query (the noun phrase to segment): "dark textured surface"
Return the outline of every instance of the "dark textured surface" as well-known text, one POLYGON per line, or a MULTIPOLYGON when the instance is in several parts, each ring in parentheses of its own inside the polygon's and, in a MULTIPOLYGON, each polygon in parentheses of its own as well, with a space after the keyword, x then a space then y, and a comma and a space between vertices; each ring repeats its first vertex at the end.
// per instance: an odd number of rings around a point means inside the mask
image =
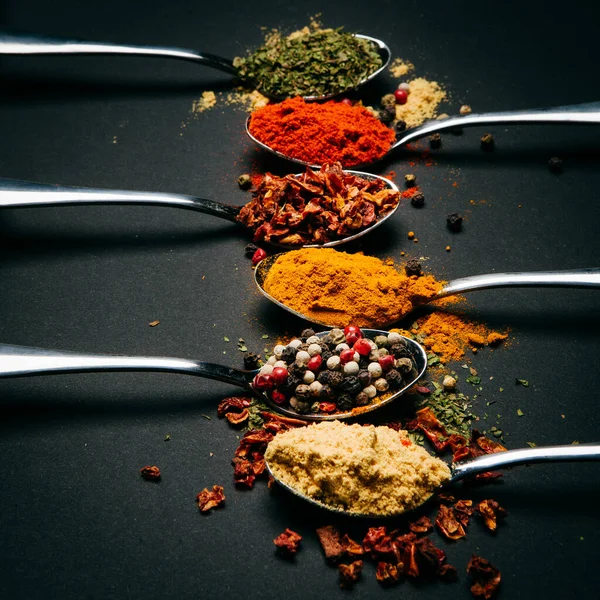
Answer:
MULTIPOLYGON (((458 584, 403 584, 395 592, 377 585, 372 564, 353 593, 338 591, 335 571, 325 565, 313 529, 330 517, 285 496, 269 494, 263 481, 251 493, 233 489, 231 460, 239 435, 216 417, 216 402, 237 391, 226 384, 174 375, 142 374, 95 374, 0 381, 0 596, 7 598, 289 598, 396 595, 406 598, 470 598, 465 568, 472 552, 488 558, 504 573, 500 598, 559 598, 597 595, 593 566, 597 561, 599 467, 595 464, 538 466, 511 471, 501 484, 465 495, 474 498, 495 497, 510 513, 496 536, 486 533, 479 522, 471 524, 467 539, 454 545, 433 536, 459 570, 458 584), (272 539, 288 526, 306 536, 294 565, 274 557, 272 539), (193 503, 196 492, 215 483, 225 486, 227 508, 202 517, 193 503), (157 463, 165 474, 158 485, 140 479, 138 468, 157 463)), ((235 342, 240 336, 256 351, 286 332, 297 333, 304 327, 267 303, 254 289, 242 230, 212 217, 170 209, 86 208, 3 210, 0 215, 0 339, 5 342, 84 351, 192 357, 242 366, 235 342)), ((233 2, 209 8, 203 3, 109 2, 5 2, 0 19, 5 28, 109 41, 187 46, 230 57, 261 42, 261 26, 297 29, 320 10, 324 23, 383 38, 396 56, 414 62, 417 74, 442 82, 451 96, 443 110, 454 113, 465 102, 478 112, 599 101, 597 15, 591 3, 485 3, 413 2, 329 3, 233 2)), ((241 205, 248 199, 235 183, 239 174, 252 169, 298 170, 255 150, 242 131, 246 113, 224 103, 194 118, 189 109, 204 89, 227 90, 231 79, 216 71, 174 61, 120 58, 0 59, 0 176, 76 185, 189 193, 241 205)), ((407 204, 376 235, 353 247, 381 257, 424 256, 430 269, 445 278, 492 272, 597 266, 600 260, 599 129, 592 127, 502 127, 488 129, 497 138, 494 153, 479 149, 480 128, 445 138, 430 168, 406 149, 374 168, 378 174, 415 172, 428 200, 420 211, 407 204), (467 217, 462 233, 453 234, 445 228, 446 215, 456 210, 467 217), (550 174, 546 160, 555 154, 564 159, 564 173, 550 174), (418 245, 406 240, 408 230, 417 232, 418 245)), ((504 430, 507 447, 598 441, 599 291, 531 289, 481 292, 469 297, 469 313, 493 325, 511 327, 511 345, 471 358, 484 382, 473 410, 504 430), (530 380, 530 387, 514 386, 515 376, 530 380)), ((365 98, 377 98, 398 83, 386 74, 365 90, 365 98)), ((361 538, 367 524, 339 522, 361 538)))

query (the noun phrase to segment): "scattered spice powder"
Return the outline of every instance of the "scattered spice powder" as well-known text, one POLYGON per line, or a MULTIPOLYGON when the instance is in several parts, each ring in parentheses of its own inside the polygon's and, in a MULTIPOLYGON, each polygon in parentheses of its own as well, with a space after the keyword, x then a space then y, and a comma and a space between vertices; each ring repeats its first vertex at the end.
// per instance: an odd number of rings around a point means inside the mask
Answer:
POLYGON ((415 306, 434 298, 443 284, 430 275, 408 277, 392 266, 384 264, 380 259, 363 255, 340 252, 330 248, 305 248, 280 255, 272 266, 264 282, 264 289, 278 301, 320 323, 335 326, 352 324, 360 326, 374 326, 381 327, 399 320, 415 306))
POLYGON ((215 106, 217 102, 216 95, 213 91, 205 91, 200 98, 194 101, 192 107, 192 111, 195 115, 203 112, 215 106))
POLYGON ((423 78, 416 78, 409 82, 410 86, 410 93, 405 104, 396 104, 396 119, 406 122, 408 127, 415 127, 427 120, 435 117, 439 105, 446 97, 446 93, 442 88, 440 84, 423 78))
POLYGON ((312 165, 321 165, 326 163, 339 162, 346 167, 370 163, 384 156, 390 148, 395 139, 395 133, 383 124, 364 107, 331 100, 324 103, 308 103, 299 97, 295 97, 276 104, 268 105, 253 112, 250 119, 249 130, 254 137, 271 148, 285 155, 312 165))
POLYGON ((396 78, 402 77, 414 69, 414 65, 411 63, 400 58, 396 58, 391 61, 389 68, 390 73, 396 78))

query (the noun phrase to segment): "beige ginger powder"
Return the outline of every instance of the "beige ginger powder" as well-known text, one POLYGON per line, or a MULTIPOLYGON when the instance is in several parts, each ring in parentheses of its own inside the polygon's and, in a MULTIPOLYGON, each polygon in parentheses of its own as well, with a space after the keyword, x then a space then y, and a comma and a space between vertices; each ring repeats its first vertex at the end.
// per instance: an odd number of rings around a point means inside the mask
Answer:
POLYGON ((427 120, 432 119, 436 116, 438 106, 446 97, 446 93, 442 88, 439 83, 427 80, 423 78, 416 78, 409 82, 410 88, 410 92, 407 100, 405 104, 397 104, 395 108, 396 112, 396 119, 405 121, 408 127, 415 127, 427 120))
POLYGON ((339 421, 326 421, 318 424, 290 430, 277 435, 267 448, 265 457, 274 476, 292 488, 335 509, 373 516, 388 516, 414 509, 426 501, 439 486, 450 479, 450 471, 445 462, 432 456, 423 448, 411 442, 404 431, 396 431, 385 426, 347 425, 339 421))

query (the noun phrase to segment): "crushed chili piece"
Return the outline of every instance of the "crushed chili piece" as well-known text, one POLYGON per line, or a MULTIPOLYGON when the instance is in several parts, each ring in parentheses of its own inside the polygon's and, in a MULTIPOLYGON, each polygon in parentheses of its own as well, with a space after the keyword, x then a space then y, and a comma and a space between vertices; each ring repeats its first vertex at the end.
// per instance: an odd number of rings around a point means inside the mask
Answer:
POLYGON ((229 413, 239 413, 246 409, 250 406, 251 402, 249 398, 241 397, 229 397, 224 399, 219 402, 217 409, 217 414, 220 419, 225 416, 229 413))
POLYGON ((422 516, 417 520, 413 522, 410 522, 408 526, 410 531, 417 534, 422 533, 420 534, 428 533, 433 530, 433 524, 430 518, 426 516, 422 516))
POLYGON ((224 487, 214 484, 211 491, 207 487, 197 494, 196 498, 200 511, 204 513, 212 509, 222 507, 225 502, 224 487))
POLYGON ((468 525, 470 517, 471 517, 475 510, 472 500, 458 500, 454 505, 454 513, 457 520, 465 527, 468 525))
POLYGON ((487 559, 473 555, 470 560, 467 566, 467 573, 474 579, 470 589, 473 596, 477 598, 483 597, 488 600, 495 594, 501 581, 501 572, 491 564, 487 559))
POLYGON ((284 529, 286 530, 273 540, 278 552, 283 556, 289 558, 295 555, 299 548, 302 538, 299 534, 288 528, 284 529))
POLYGON ((158 466, 145 466, 140 469, 140 474, 144 479, 149 480, 156 480, 161 478, 161 472, 158 466))
POLYGON ((253 192, 253 199, 240 210, 237 220, 254 231, 253 242, 265 241, 289 245, 323 244, 357 232, 372 224, 395 208, 400 198, 399 192, 390 189, 383 180, 365 178, 343 171, 340 162, 324 166, 318 171, 307 168, 305 173, 299 176, 291 175, 280 177, 267 173, 253 192))
POLYGON ((392 555, 394 551, 392 539, 388 534, 385 526, 369 528, 363 540, 363 547, 365 551, 370 553, 373 559, 378 559, 383 558, 388 555, 392 555))
POLYGON ((442 504, 440 505, 438 515, 435 522, 442 534, 447 538, 451 540, 457 540, 466 536, 465 530, 461 522, 457 518, 453 508, 442 504))
POLYGON ((483 517, 486 527, 491 531, 496 531, 497 527, 497 519, 500 517, 505 517, 508 513, 504 508, 500 506, 498 502, 492 499, 486 499, 477 504, 477 513, 483 517))
POLYGON ((350 589, 359 580, 363 566, 363 560, 357 560, 347 565, 341 563, 338 567, 340 579, 340 588, 345 589, 350 589))
POLYGON ((250 414, 248 409, 244 408, 241 412, 229 412, 225 414, 225 416, 229 423, 235 426, 240 427, 244 425, 248 421, 250 414))
POLYGON ((333 563, 338 562, 344 554, 344 548, 341 542, 341 536, 339 531, 332 524, 315 529, 324 552, 327 561, 333 563))
POLYGON ((418 539, 415 543, 416 552, 415 556, 419 570, 420 575, 425 578, 432 578, 437 575, 446 558, 445 552, 434 545, 430 538, 425 537, 418 539))
POLYGON ((451 582, 457 581, 458 577, 458 573, 456 567, 448 563, 441 566, 438 573, 439 576, 442 581, 451 582))
POLYGON ((363 546, 349 537, 348 534, 344 534, 341 539, 341 544, 346 555, 352 558, 364 555, 364 550, 363 546))
POLYGON ((389 586, 394 585, 399 582, 401 573, 399 571, 396 565, 386 562, 382 561, 378 563, 376 571, 376 578, 378 582, 385 586, 389 586))

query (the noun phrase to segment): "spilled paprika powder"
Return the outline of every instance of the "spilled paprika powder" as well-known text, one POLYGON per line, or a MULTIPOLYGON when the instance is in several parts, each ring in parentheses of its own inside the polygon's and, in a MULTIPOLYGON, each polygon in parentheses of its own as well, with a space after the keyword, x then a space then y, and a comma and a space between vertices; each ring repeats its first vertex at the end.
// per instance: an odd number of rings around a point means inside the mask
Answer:
POLYGON ((289 157, 314 165, 321 165, 326 163, 339 162, 345 167, 371 163, 385 155, 395 140, 395 133, 372 115, 365 107, 331 100, 323 103, 307 103, 300 97, 295 97, 276 104, 270 104, 252 113, 249 123, 249 132, 258 140, 273 149, 289 157))

